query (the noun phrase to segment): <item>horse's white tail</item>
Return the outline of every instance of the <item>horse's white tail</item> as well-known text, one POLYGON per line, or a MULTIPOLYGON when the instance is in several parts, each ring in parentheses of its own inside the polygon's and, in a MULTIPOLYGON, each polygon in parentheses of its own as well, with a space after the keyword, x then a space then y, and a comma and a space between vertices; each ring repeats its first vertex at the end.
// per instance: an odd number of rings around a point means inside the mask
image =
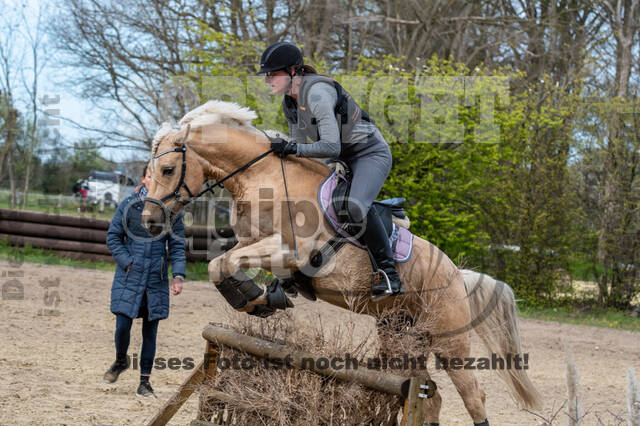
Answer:
MULTIPOLYGON (((510 286, 487 275, 468 270, 461 270, 467 290, 473 327, 491 353, 504 359, 509 355, 513 356, 517 354, 523 357, 517 321, 515 298, 510 286)), ((505 368, 496 370, 509 389, 514 398, 526 408, 539 409, 541 404, 541 396, 530 380, 525 369, 505 368)))

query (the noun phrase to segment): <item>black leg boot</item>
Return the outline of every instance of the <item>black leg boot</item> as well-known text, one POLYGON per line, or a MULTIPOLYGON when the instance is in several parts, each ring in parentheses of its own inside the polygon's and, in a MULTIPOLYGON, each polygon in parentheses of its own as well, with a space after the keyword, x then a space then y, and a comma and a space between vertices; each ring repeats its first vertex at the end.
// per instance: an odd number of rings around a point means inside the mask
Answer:
MULTIPOLYGON (((385 227, 375 208, 371 207, 367 215, 366 227, 363 235, 363 239, 370 251, 379 269, 385 273, 389 281, 393 296, 404 292, 402 288, 402 283, 395 266, 395 263, 385 227)), ((388 290, 387 284, 385 279, 382 276, 380 282, 372 287, 372 294, 374 297, 382 295, 388 290)))

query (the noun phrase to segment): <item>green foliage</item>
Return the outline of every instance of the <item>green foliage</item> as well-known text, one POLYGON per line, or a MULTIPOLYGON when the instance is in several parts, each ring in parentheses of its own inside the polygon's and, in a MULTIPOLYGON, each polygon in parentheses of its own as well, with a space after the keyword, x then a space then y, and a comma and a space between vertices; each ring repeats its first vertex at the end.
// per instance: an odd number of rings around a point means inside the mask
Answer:
POLYGON ((610 98, 606 93, 595 93, 585 107, 584 118, 580 123, 581 138, 577 147, 581 159, 573 167, 577 190, 582 200, 580 211, 583 217, 582 226, 589 238, 580 247, 583 252, 591 252, 592 262, 599 265, 596 278, 599 283, 601 304, 626 309, 640 290, 640 282, 637 270, 640 258, 638 247, 640 228, 640 188, 637 170, 640 163, 638 155, 640 148, 640 129, 638 101, 633 99, 610 98))
POLYGON ((199 22, 196 27, 187 28, 193 36, 199 40, 200 46, 189 52, 191 57, 190 63, 192 75, 196 77, 196 81, 200 81, 200 77, 208 75, 233 75, 238 76, 256 72, 256 59, 265 47, 264 43, 250 40, 242 40, 232 34, 216 31, 203 22, 199 22))
POLYGON ((520 297, 550 301, 554 292, 554 284, 567 262, 569 218, 566 207, 573 202, 567 189, 567 160, 571 137, 570 130, 578 100, 548 84, 531 88, 522 74, 504 70, 493 70, 490 75, 478 69, 472 71, 458 64, 433 58, 424 65, 419 75, 400 69, 401 58, 384 57, 380 60, 362 59, 357 74, 367 80, 348 77, 344 84, 371 114, 392 148, 395 165, 382 191, 384 196, 405 196, 408 200, 407 211, 412 221, 412 231, 437 245, 454 260, 475 266, 512 284, 520 297), (518 250, 500 247, 516 246, 518 250))
POLYGON ((185 82, 180 80, 179 84, 193 86, 200 104, 210 100, 217 100, 232 101, 252 109, 258 114, 258 118, 254 122, 256 126, 266 129, 270 128, 284 130, 286 126, 286 121, 280 107, 281 97, 271 95, 263 77, 255 74, 257 69, 258 59, 265 46, 263 42, 243 41, 232 35, 216 31, 203 23, 198 26, 189 30, 201 41, 201 46, 190 51, 191 61, 185 82))
MULTIPOLYGON (((572 129, 579 102, 577 96, 567 93, 549 83, 543 83, 533 86, 522 81, 515 81, 516 86, 511 99, 511 106, 518 105, 519 124, 503 128, 503 143, 509 156, 502 167, 495 171, 502 176, 490 190, 491 198, 500 197, 507 200, 506 216, 500 227, 508 239, 494 242, 519 246, 520 250, 512 254, 510 263, 502 261, 500 252, 492 251, 492 264, 497 265, 496 274, 514 285, 520 296, 551 302, 555 292, 555 285, 566 270, 572 239, 572 226, 571 207, 577 203, 570 190, 567 168, 572 129)), ((492 203, 486 218, 501 214, 492 203)))
POLYGON ((107 163, 99 154, 99 145, 94 141, 90 139, 86 139, 75 143, 70 160, 73 171, 79 177, 86 177, 91 170, 103 170, 107 167, 107 163))
POLYGON ((625 312, 608 308, 578 307, 571 306, 549 307, 537 307, 527 305, 520 307, 519 312, 520 316, 527 319, 535 319, 540 320, 591 326, 612 328, 636 332, 640 332, 640 319, 632 317, 625 312))
POLYGON ((602 274, 602 266, 594 261, 590 256, 572 253, 569 263, 568 270, 569 276, 576 280, 591 281, 597 281, 599 276, 602 274))
MULTIPOLYGON (((470 209, 466 211, 479 223, 478 231, 483 231, 487 239, 475 239, 484 245, 488 242, 492 248, 481 259, 477 256, 482 250, 469 257, 469 262, 481 265, 483 269, 512 284, 519 297, 550 304, 555 293, 555 284, 564 277, 567 266, 567 256, 573 239, 571 209, 576 203, 568 184, 567 166, 572 129, 579 102, 577 96, 563 91, 549 83, 529 84, 522 74, 508 73, 501 75, 494 71, 491 79, 476 79, 487 85, 486 91, 490 93, 496 77, 509 77, 508 97, 496 93, 493 122, 499 129, 499 143, 489 144, 482 139, 465 137, 464 146, 459 149, 461 169, 459 184, 452 185, 453 203, 466 203, 470 209), (513 249, 497 249, 509 246, 513 249)), ((478 125, 482 125, 482 98, 460 115, 466 121, 464 134, 477 136, 478 125)))
POLYGON ((55 152, 55 154, 45 161, 41 168, 41 178, 39 187, 44 193, 53 194, 59 193, 66 194, 70 194, 74 180, 73 171, 69 157, 65 152, 55 152))

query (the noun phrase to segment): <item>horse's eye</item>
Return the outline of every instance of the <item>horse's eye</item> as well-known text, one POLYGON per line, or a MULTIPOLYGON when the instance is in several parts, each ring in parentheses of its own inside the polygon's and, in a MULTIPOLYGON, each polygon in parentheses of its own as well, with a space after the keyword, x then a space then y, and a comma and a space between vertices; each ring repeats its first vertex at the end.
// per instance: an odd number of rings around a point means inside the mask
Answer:
POLYGON ((169 176, 173 174, 175 168, 173 167, 164 167, 162 170, 163 176, 169 176))

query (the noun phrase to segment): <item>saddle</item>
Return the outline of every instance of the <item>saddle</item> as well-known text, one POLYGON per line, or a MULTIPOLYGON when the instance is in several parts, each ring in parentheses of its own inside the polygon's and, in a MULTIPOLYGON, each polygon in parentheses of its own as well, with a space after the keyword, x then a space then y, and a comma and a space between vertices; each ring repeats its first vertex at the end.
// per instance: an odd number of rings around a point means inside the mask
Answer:
MULTIPOLYGON (((318 194, 318 200, 326 220, 334 227, 335 235, 321 248, 313 253, 309 262, 289 278, 279 281, 283 288, 288 294, 293 295, 299 293, 309 300, 316 300, 313 288, 311 284, 312 279, 325 264, 347 243, 351 243, 362 249, 366 249, 366 245, 356 237, 362 235, 361 223, 359 227, 349 218, 346 202, 348 198, 351 184, 351 173, 346 164, 342 163, 340 172, 332 172, 319 187, 318 194)), ((372 207, 377 209, 385 227, 396 263, 403 263, 410 260, 413 246, 413 235, 409 230, 396 224, 393 219, 397 218, 408 224, 408 219, 403 207, 406 200, 401 197, 372 202, 372 207)))
MULTIPOLYGON (((342 227, 348 234, 354 238, 362 234, 362 229, 350 218, 347 203, 351 186, 352 174, 351 170, 346 163, 336 160, 341 165, 334 174, 339 178, 331 196, 331 204, 336 215, 339 224, 348 224, 342 227)), ((387 232, 387 237, 392 238, 394 228, 393 217, 403 220, 408 220, 406 213, 404 209, 405 198, 392 198, 373 202, 372 207, 376 209, 384 225, 387 232)), ((359 245, 364 246, 364 242, 358 238, 359 245)), ((326 214, 326 209, 323 205, 322 207, 326 214)))

